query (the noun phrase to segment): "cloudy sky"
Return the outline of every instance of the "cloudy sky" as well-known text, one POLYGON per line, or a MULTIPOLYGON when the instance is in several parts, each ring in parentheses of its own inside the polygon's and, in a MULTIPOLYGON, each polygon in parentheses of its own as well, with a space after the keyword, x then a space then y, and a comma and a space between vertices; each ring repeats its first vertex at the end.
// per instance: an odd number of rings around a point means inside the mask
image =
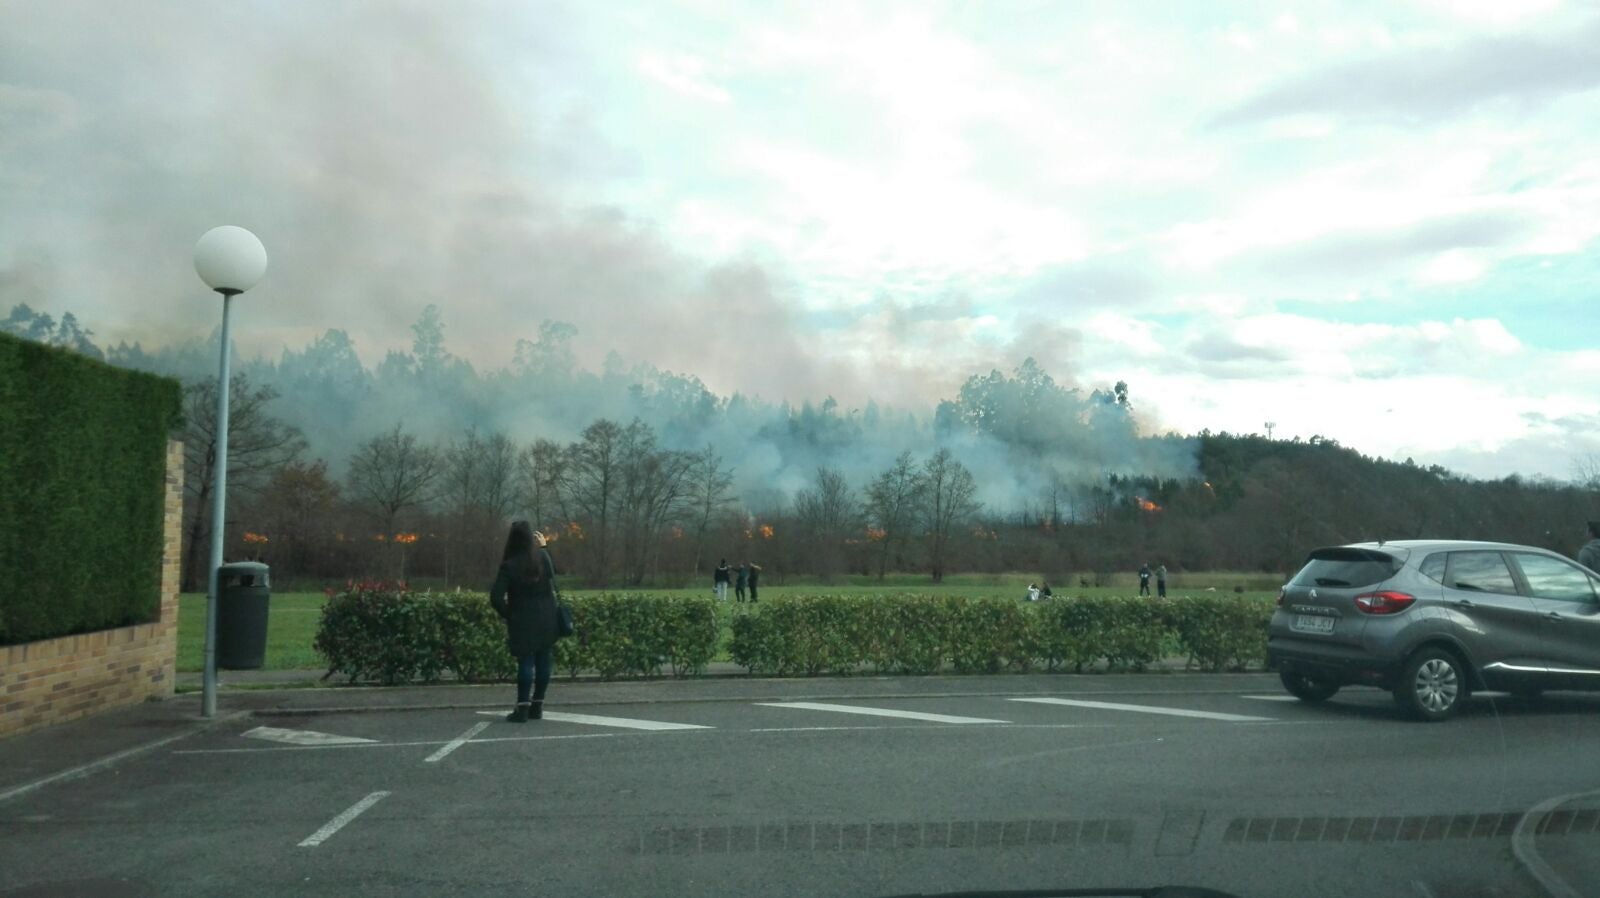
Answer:
POLYGON ((408 325, 428 302, 443 308, 453 350, 480 366, 499 366, 547 317, 577 324, 581 354, 595 368, 608 351, 700 376, 718 392, 921 406, 952 393, 967 376, 1035 357, 1060 379, 1091 388, 1126 379, 1148 428, 1323 434, 1363 450, 1495 477, 1516 471, 1565 477, 1600 441, 1600 3, 1494 0, 1358 3, 1087 2, 837 3, 99 2, 0 0, 0 301, 78 313, 103 339, 163 340, 206 333, 218 312, 189 265, 193 240, 219 222, 256 230, 273 258, 267 279, 243 301, 236 328, 246 351, 275 354, 333 326, 349 330, 369 363, 409 340, 408 325))

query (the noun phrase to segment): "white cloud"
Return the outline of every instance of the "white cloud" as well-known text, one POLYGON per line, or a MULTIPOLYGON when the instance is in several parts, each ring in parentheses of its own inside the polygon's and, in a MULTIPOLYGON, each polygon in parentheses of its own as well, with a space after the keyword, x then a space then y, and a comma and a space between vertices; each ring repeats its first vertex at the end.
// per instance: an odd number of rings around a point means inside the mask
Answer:
POLYGON ((666 56, 655 53, 643 53, 637 63, 638 71, 658 83, 684 95, 718 104, 728 104, 732 98, 728 91, 712 82, 705 76, 705 63, 696 57, 685 55, 666 56))

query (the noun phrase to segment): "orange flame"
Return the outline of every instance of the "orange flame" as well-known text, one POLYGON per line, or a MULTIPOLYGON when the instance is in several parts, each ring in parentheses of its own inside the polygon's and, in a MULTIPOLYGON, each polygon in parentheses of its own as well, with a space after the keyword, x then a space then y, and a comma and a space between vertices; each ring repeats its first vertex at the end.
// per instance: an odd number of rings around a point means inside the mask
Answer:
POLYGON ((247 531, 243 536, 243 541, 247 543, 266 543, 270 542, 269 538, 265 535, 247 531))
POLYGON ((1142 497, 1137 497, 1138 506, 1144 511, 1149 512, 1159 512, 1164 509, 1159 505, 1142 497))
POLYGON ((585 539, 585 533, 579 522, 573 521, 567 524, 567 528, 568 534, 581 541, 585 539))
POLYGON ((772 539, 775 533, 774 528, 770 525, 766 524, 762 524, 759 528, 762 538, 768 540, 772 539))
POLYGON ((394 535, 393 542, 409 545, 418 541, 418 534, 413 532, 408 533, 399 533, 394 535))

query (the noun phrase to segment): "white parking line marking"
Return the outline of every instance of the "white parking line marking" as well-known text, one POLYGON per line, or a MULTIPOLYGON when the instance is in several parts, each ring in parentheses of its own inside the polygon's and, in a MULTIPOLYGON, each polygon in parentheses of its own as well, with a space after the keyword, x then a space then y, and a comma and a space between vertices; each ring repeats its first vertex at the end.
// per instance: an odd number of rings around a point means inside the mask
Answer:
POLYGON ((1296 702, 1300 700, 1293 695, 1243 695, 1238 697, 1246 699, 1266 701, 1289 702, 1296 702))
MULTIPOLYGON (((792 733, 825 732, 936 730, 950 732, 954 729, 947 725, 907 725, 820 726, 755 728, 744 731, 750 733, 792 733)), ((1083 729, 1110 728, 1109 724, 1026 724, 998 723, 986 728, 1015 729, 1083 729)))
POLYGON ((1009 721, 938 714, 892 709, 810 702, 758 702, 757 705, 770 707, 822 711, 917 720, 951 724, 1003 724, 1009 721))
POLYGON ((377 740, 355 737, 341 736, 314 731, 260 726, 240 734, 244 737, 284 743, 293 745, 310 746, 371 743, 377 740))
MULTIPOLYGON (((653 731, 708 729, 714 729, 708 726, 647 720, 550 711, 544 711, 543 719, 552 721, 653 731)), ((478 711, 480 715, 500 716, 503 712, 493 711, 478 711)))
POLYGON ((485 721, 474 725, 461 735, 447 743, 431 755, 425 758, 425 763, 435 763, 441 760, 465 744, 474 736, 489 726, 489 722, 485 721))
POLYGON ((1049 697, 1013 698, 1009 701, 1057 705, 1097 709, 1126 711, 1183 717, 1209 719, 1236 722, 1271 722, 1272 718, 1185 709, 1106 702, 1064 699, 1049 697))
POLYGON ((330 822, 298 844, 298 847, 315 847, 321 844, 358 816, 373 806, 379 801, 391 794, 389 791, 378 791, 368 795, 334 818, 330 822))

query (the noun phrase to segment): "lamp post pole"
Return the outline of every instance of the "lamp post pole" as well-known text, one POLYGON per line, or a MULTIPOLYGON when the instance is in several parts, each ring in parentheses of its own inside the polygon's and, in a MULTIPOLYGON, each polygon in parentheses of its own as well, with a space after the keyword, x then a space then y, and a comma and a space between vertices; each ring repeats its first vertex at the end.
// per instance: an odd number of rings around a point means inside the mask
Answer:
POLYGON ((207 719, 216 715, 217 687, 216 662, 217 624, 220 587, 219 567, 223 564, 229 424, 231 318, 231 299, 256 285, 268 266, 265 249, 255 235, 244 229, 232 226, 222 226, 207 232, 197 243, 194 254, 196 271, 204 282, 222 297, 223 305, 213 460, 214 480, 206 622, 203 654, 202 713, 207 719))
POLYGON ((219 289, 223 302, 223 309, 217 399, 215 451, 213 462, 214 483, 207 609, 203 657, 203 717, 215 717, 217 682, 215 655, 220 578, 218 571, 223 561, 229 424, 231 299, 241 291, 235 289, 219 289))

